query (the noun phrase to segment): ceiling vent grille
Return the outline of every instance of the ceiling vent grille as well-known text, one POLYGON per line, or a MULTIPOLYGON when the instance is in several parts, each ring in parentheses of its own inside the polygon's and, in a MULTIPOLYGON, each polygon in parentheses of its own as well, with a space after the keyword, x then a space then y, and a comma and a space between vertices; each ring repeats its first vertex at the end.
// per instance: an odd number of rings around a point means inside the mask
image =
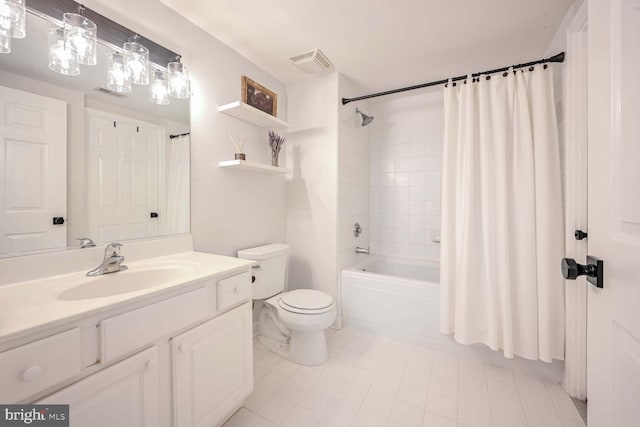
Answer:
POLYGON ((326 72, 332 70, 334 67, 330 60, 326 56, 323 52, 318 49, 295 55, 289 58, 290 62, 297 66, 302 72, 309 74, 316 74, 326 72))
POLYGON ((100 87, 96 87, 94 90, 105 94, 120 98, 122 98, 126 97, 126 95, 122 93, 120 93, 110 90, 106 88, 100 87))

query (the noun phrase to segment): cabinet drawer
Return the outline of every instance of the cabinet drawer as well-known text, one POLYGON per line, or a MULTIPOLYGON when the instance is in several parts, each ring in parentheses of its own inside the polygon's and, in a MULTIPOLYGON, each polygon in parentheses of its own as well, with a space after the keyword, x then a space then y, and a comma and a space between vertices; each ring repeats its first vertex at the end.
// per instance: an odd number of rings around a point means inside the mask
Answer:
POLYGON ((202 288, 132 311, 101 321, 101 362, 108 362, 144 346, 164 336, 193 324, 204 318, 207 314, 206 290, 202 288))
POLYGON ((217 309, 220 311, 232 306, 243 301, 251 299, 251 274, 246 272, 217 282, 217 309))
POLYGON ((48 388, 77 374, 81 371, 81 363, 80 356, 81 352, 80 335, 79 329, 75 328, 4 352, 0 354, 0 402, 7 403, 14 403, 48 388))

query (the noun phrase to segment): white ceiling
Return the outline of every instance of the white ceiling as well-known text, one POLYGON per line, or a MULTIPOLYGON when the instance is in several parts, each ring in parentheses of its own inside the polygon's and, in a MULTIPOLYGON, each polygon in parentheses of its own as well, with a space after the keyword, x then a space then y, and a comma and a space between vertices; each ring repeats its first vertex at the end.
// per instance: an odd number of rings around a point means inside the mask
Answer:
POLYGON ((276 77, 286 83, 305 77, 288 60, 289 56, 319 47, 334 64, 337 70, 363 86, 363 90, 382 90, 539 59, 544 53, 572 0, 277 0, 160 0, 276 77))

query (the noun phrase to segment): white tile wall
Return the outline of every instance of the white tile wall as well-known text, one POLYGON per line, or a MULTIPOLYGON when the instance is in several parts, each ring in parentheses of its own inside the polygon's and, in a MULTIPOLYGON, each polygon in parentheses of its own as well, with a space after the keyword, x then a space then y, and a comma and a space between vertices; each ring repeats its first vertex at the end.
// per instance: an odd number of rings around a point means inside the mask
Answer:
POLYGON ((439 260, 439 244, 432 242, 432 235, 440 230, 440 190, 444 127, 442 90, 372 103, 371 112, 376 118, 369 129, 370 155, 369 159, 370 237, 371 252, 377 254, 433 260, 439 260))
MULTIPOLYGON (((350 104, 341 108, 339 117, 338 170, 338 270, 352 266, 357 260, 355 252, 355 246, 369 247, 369 127, 361 127, 361 117, 355 115, 355 107, 350 104), (362 233, 357 239, 353 234, 353 225, 357 222, 362 226, 362 233)), ((368 104, 358 103, 358 107, 365 111, 369 110, 368 104)))

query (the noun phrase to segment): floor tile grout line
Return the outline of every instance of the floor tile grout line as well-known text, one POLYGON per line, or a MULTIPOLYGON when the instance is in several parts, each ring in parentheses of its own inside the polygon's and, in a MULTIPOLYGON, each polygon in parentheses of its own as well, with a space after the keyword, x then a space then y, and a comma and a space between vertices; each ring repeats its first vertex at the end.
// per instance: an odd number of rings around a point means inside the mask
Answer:
MULTIPOLYGON (((286 384, 293 384, 303 388, 307 392, 316 385, 324 374, 340 378, 341 384, 332 395, 327 406, 323 409, 321 415, 309 410, 317 420, 316 424, 326 419, 325 414, 330 405, 337 399, 340 391, 352 386, 361 387, 360 391, 363 395, 357 405, 353 405, 355 410, 350 422, 343 427, 350 427, 355 425, 360 414, 363 410, 368 395, 372 392, 374 382, 380 375, 384 364, 386 369, 398 384, 394 393, 390 394, 383 393, 390 402, 391 406, 390 412, 386 419, 387 423, 392 422, 393 412, 399 402, 400 392, 403 385, 409 371, 410 367, 417 367, 419 371, 423 372, 421 366, 420 349, 424 348, 430 351, 431 355, 429 368, 424 371, 428 377, 426 384, 426 398, 422 411, 422 424, 424 424, 430 393, 439 393, 434 389, 433 379, 437 366, 438 355, 441 354, 443 366, 448 373, 451 366, 449 355, 455 358, 456 392, 455 411, 455 422, 459 425, 461 408, 460 393, 462 386, 462 368, 464 360, 460 355, 426 345, 420 345, 402 339, 373 334, 368 331, 361 332, 357 330, 349 332, 349 336, 339 335, 341 339, 334 341, 339 344, 332 349, 333 356, 313 375, 308 377, 313 379, 307 383, 293 381, 293 377, 305 366, 301 365, 290 375, 275 371, 286 359, 278 355, 279 359, 276 363, 267 363, 268 367, 260 365, 264 373, 261 378, 272 373, 282 376, 283 383, 272 392, 265 389, 269 394, 269 399, 279 397, 291 407, 279 424, 282 426, 297 408, 305 409, 293 400, 294 396, 289 399, 278 394, 286 384), (375 354, 375 359, 374 369, 365 369, 357 364, 366 356, 371 358, 371 354, 375 354), (328 373, 327 370, 333 361, 342 362, 345 366, 336 365, 339 369, 335 371, 338 375, 328 373), (377 341, 377 337, 382 338, 381 342, 383 346, 376 345, 375 353, 367 353, 377 341), (356 367, 360 373, 366 371, 366 375, 356 381, 356 367), (356 346, 365 344, 362 351, 356 346), (368 335, 367 339, 361 337, 360 333, 368 335), (403 364, 399 371, 395 365, 403 364), (412 360, 419 363, 410 364, 412 360), (345 358, 340 358, 343 353, 345 358)), ((531 421, 524 410, 523 391, 529 389, 516 380, 517 373, 512 369, 477 360, 484 383, 483 387, 487 396, 489 421, 492 426, 497 417, 492 404, 489 383, 489 372, 493 365, 499 369, 503 369, 508 374, 516 388, 515 393, 524 417, 524 421, 528 426, 531 421)), ((551 390, 557 384, 535 377, 541 384, 545 391, 539 390, 535 387, 531 391, 540 393, 541 398, 545 398, 553 405, 555 418, 562 424, 562 419, 560 411, 562 400, 555 400, 551 390)), ((243 405, 242 408, 262 420, 271 421, 243 405)), ((254 362, 270 351, 255 343, 256 347, 267 351, 259 356, 254 362)), ((498 382, 502 379, 502 372, 496 371, 495 376, 498 382)), ((402 401, 408 405, 417 408, 414 401, 402 401)), ((372 414, 380 415, 375 411, 368 411, 372 414)))

